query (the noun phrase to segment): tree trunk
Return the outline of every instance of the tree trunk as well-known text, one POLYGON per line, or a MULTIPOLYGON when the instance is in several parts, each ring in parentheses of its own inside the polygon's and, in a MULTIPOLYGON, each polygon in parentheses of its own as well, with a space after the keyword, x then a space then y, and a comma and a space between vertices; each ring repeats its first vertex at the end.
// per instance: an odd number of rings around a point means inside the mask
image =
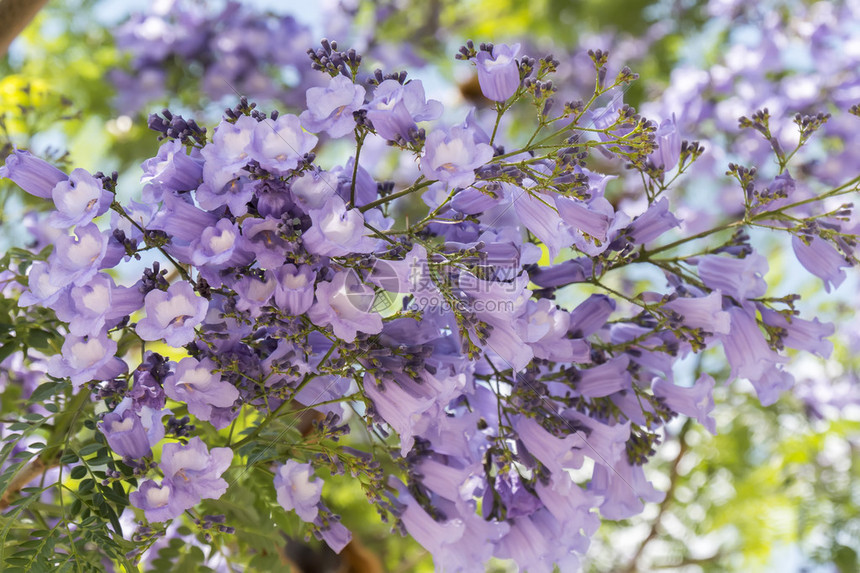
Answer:
POLYGON ((16 36, 21 33, 26 26, 35 16, 42 7, 46 4, 47 0, 0 0, 0 57, 5 56, 9 46, 16 36))

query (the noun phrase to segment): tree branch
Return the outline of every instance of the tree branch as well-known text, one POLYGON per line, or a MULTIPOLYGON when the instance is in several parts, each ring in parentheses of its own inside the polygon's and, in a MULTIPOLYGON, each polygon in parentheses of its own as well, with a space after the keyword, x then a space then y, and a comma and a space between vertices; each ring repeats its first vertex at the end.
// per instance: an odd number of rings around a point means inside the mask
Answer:
POLYGON ((692 421, 689 417, 682 427, 678 435, 679 447, 679 451, 672 463, 670 470, 670 484, 664 499, 660 504, 658 514, 654 519, 649 533, 646 537, 640 544, 623 573, 635 573, 637 570, 637 562, 647 545, 657 536, 663 516, 671 503, 679 474, 678 469, 680 462, 687 450, 687 445, 685 441, 685 436, 687 432, 692 425, 692 421))
POLYGON ((47 2, 47 0, 0 0, 0 57, 5 55, 11 43, 25 28, 47 2))
POLYGON ((9 484, 0 498, 0 511, 3 511, 9 507, 14 499, 23 488, 31 481, 52 467, 46 464, 40 457, 35 457, 23 470, 17 474, 9 484))

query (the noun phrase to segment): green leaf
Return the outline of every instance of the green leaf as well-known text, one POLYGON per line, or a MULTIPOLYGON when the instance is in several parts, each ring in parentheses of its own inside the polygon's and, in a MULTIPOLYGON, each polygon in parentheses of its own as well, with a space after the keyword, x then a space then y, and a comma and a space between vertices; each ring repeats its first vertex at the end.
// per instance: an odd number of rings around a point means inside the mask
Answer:
POLYGON ((41 402, 55 395, 59 391, 66 387, 67 383, 65 382, 53 382, 49 381, 41 384, 34 390, 29 399, 30 402, 41 402))
POLYGON ((92 478, 88 478, 81 481, 78 487, 78 494, 84 494, 90 491, 94 488, 96 482, 92 478))
POLYGON ((858 571, 858 556, 855 550, 850 547, 842 545, 839 545, 834 552, 833 557, 833 561, 839 570, 840 573, 852 573, 858 571))
POLYGON ((80 457, 85 457, 94 453, 101 449, 102 445, 98 443, 90 443, 80 448, 77 453, 80 457))
POLYGON ((82 466, 77 466, 73 468, 70 473, 70 477, 73 479, 81 479, 86 476, 88 472, 86 467, 81 465, 82 466))
POLYGON ((13 340, 3 344, 0 348, 0 363, 20 348, 19 342, 13 340))
POLYGON ((56 337, 56 335, 41 329, 31 329, 27 338, 27 346, 31 347, 46 353, 53 353, 54 348, 51 343, 56 337))

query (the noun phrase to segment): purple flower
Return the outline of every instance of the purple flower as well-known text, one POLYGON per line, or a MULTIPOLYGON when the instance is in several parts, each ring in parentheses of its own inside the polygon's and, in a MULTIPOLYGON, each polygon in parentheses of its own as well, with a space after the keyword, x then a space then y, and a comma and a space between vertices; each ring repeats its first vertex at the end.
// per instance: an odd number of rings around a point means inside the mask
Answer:
POLYGON ((603 502, 600 506, 600 514, 606 519, 616 520, 628 518, 641 512, 644 507, 640 498, 653 503, 660 502, 665 497, 665 493, 657 491, 645 477, 643 467, 639 465, 631 465, 626 456, 622 456, 610 467, 600 464, 595 464, 592 480, 588 487, 589 491, 603 498, 603 502))
POLYGON ((296 203, 306 212, 312 209, 318 209, 323 207, 328 199, 336 194, 339 183, 339 178, 337 174, 330 171, 314 171, 312 172, 304 172, 290 180, 290 191, 296 203))
POLYGON ((615 214, 611 204, 601 197, 594 197, 589 203, 571 197, 557 196, 555 202, 559 215, 565 223, 574 229, 587 234, 599 241, 605 241, 609 228, 613 221, 615 214))
POLYGON ((258 123, 254 130, 250 148, 251 157, 257 161, 263 168, 275 174, 286 175, 297 167, 303 156, 312 150, 318 141, 317 137, 303 131, 298 117, 291 114, 280 115, 275 121, 266 119, 258 123))
POLYGON ((283 222, 273 217, 267 217, 263 219, 253 218, 247 218, 242 224, 243 239, 242 244, 243 249, 254 254, 260 267, 267 269, 276 269, 283 265, 285 260, 285 253, 291 252, 291 243, 281 236, 283 222))
POLYGON ((655 134, 656 141, 658 148, 651 156, 653 162, 656 167, 661 168, 665 171, 669 171, 675 167, 679 161, 681 148, 681 138, 677 126, 674 114, 672 118, 662 121, 655 134))
POLYGON ((97 336, 81 337, 71 335, 66 337, 63 345, 61 354, 51 357, 48 363, 48 374, 60 378, 69 378, 76 389, 84 383, 94 379, 105 380, 113 378, 125 371, 126 367, 125 363, 115 356, 117 349, 117 343, 109 338, 103 330, 97 336))
POLYGON ((425 95, 423 85, 420 80, 412 80, 403 85, 393 79, 389 79, 380 83, 374 92, 373 98, 367 105, 367 115, 379 135, 388 140, 395 140, 399 138, 408 141, 413 140, 410 132, 416 128, 416 122, 433 120, 439 117, 442 111, 442 104, 435 100, 425 101, 425 95))
POLYGON ((170 409, 163 409, 164 403, 164 398, 163 391, 160 385, 156 382, 158 386, 158 392, 161 392, 161 403, 154 408, 146 405, 146 401, 133 396, 134 389, 117 405, 113 412, 114 414, 123 415, 128 410, 133 411, 139 418, 150 447, 153 447, 163 440, 165 435, 165 427, 162 421, 163 417, 171 413, 170 409))
POLYGON ((178 517, 186 510, 194 506, 198 501, 188 491, 179 491, 170 479, 165 478, 160 485, 151 479, 142 482, 138 490, 129 494, 129 501, 133 506, 143 510, 147 520, 151 522, 163 522, 178 517))
POLYGON ((635 218, 628 228, 628 233, 633 244, 644 244, 652 241, 670 229, 678 226, 680 222, 668 209, 669 201, 664 197, 654 203, 652 203, 644 213, 635 218))
POLYGON ((498 355, 506 364, 505 368, 510 367, 517 371, 525 368, 534 356, 532 348, 523 341, 515 325, 515 321, 525 310, 530 294, 527 288, 529 278, 525 275, 521 275, 511 282, 485 281, 467 272, 461 272, 458 284, 468 298, 468 307, 474 310, 477 317, 492 327, 483 346, 498 355))
POLYGON ((655 378, 652 387, 655 396, 662 399, 669 408, 684 415, 696 418, 711 434, 716 435, 716 424, 714 419, 708 415, 714 410, 713 390, 715 383, 713 378, 707 374, 702 374, 692 387, 687 388, 675 385, 661 378, 655 378))
POLYGON ((144 172, 140 183, 157 185, 162 192, 166 190, 172 192, 187 191, 196 189, 202 181, 204 160, 197 148, 192 148, 190 155, 181 141, 176 140, 166 142, 159 148, 157 156, 144 161, 141 166, 144 172))
MULTIPOLYGON (((337 174, 339 183, 338 189, 338 194, 346 201, 350 201, 352 193, 353 170, 355 170, 355 177, 354 207, 358 207, 363 206, 377 199, 379 195, 378 185, 369 172, 359 164, 356 170, 355 167, 355 157, 350 157, 344 166, 336 166, 330 172, 337 174)), ((373 212, 382 213, 378 210, 372 210, 368 213, 369 217, 373 212)))
POLYGON ((329 515, 327 522, 323 522, 320 515, 314 522, 318 528, 314 533, 319 535, 334 552, 339 554, 352 539, 351 532, 343 525, 339 522, 332 519, 334 516, 329 515))
POLYGON ((323 481, 317 479, 311 480, 313 469, 309 463, 301 464, 292 459, 279 466, 274 476, 274 485, 278 502, 286 511, 294 511, 304 522, 313 522, 319 512, 318 506, 323 486, 323 481))
POLYGON ((440 305, 443 297, 433 280, 427 259, 427 250, 420 243, 416 243, 403 260, 376 260, 368 278, 370 282, 387 292, 414 295, 412 304, 418 308, 435 307, 440 305))
POLYGON ((136 332, 144 340, 149 341, 164 340, 169 346, 180 347, 189 343, 194 339, 195 333, 194 328, 202 322, 208 310, 208 303, 206 299, 197 296, 194 292, 193 288, 188 282, 180 281, 170 286, 167 291, 155 290, 149 292, 146 296, 145 301, 146 317, 137 323, 136 332))
POLYGON ((781 356, 771 349, 757 322, 753 311, 738 307, 733 307, 727 310, 731 318, 731 328, 728 334, 721 336, 725 353, 731 367, 731 378, 745 378, 755 383, 769 371, 776 363, 783 363, 789 360, 785 357, 781 356))
POLYGON ((574 433, 581 439, 580 450, 597 463, 610 464, 621 458, 626 456, 626 444, 630 437, 631 422, 609 424, 601 422, 589 416, 569 408, 562 413, 563 418, 572 423, 573 428, 582 429, 574 433))
POLYGON ((587 538, 582 537, 578 527, 564 527, 565 522, 559 522, 547 508, 542 508, 531 515, 512 520, 509 532, 496 545, 494 556, 504 559, 511 559, 517 563, 522 570, 528 567, 529 573, 552 573, 556 571, 580 571, 581 563, 576 551, 583 552, 587 547, 587 538))
MULTIPOLYGON (((204 421, 211 421, 213 408, 230 408, 239 397, 239 391, 230 383, 221 379, 220 375, 214 372, 217 368, 216 364, 207 358, 200 361, 191 357, 186 357, 179 362, 175 371, 168 376, 164 382, 164 392, 170 398, 187 404, 189 413, 204 421)), ((221 429, 217 424, 216 428, 221 429)))
POLYGON ((58 318, 69 323, 69 330, 73 335, 80 336, 94 335, 101 331, 107 321, 114 321, 128 315, 143 307, 143 297, 138 287, 117 287, 111 277, 104 273, 98 273, 86 284, 69 288, 59 299, 55 307, 58 318))
POLYGON ((585 552, 588 542, 588 538, 595 533, 601 523, 598 516, 590 511, 595 503, 594 497, 571 480, 568 474, 554 474, 548 483, 538 480, 534 487, 545 508, 562 524, 569 524, 574 531, 583 530, 584 535, 577 545, 579 551, 585 552))
POLYGON ((241 216, 247 214, 247 204, 254 196, 256 184, 248 179, 243 172, 225 168, 222 173, 225 177, 222 185, 205 182, 198 187, 195 195, 198 202, 202 208, 212 211, 226 205, 234 216, 241 216))
POLYGON ((29 194, 45 199, 51 198, 54 187, 59 183, 68 179, 67 175, 47 162, 34 156, 28 151, 13 149, 13 153, 6 157, 5 163, 0 169, 0 178, 7 178, 11 180, 29 194))
POLYGON ((306 265, 298 267, 289 263, 276 271, 277 282, 274 294, 276 306, 287 315, 296 316, 304 314, 313 305, 316 275, 310 267, 306 265))
POLYGON ((292 398, 307 407, 312 407, 317 411, 325 414, 330 413, 341 415, 343 411, 342 405, 334 401, 348 394, 352 381, 348 378, 331 375, 320 375, 313 378, 299 391, 293 394, 292 398))
POLYGON ((766 259, 757 253, 753 253, 741 259, 730 258, 718 255, 707 255, 700 258, 698 264, 699 275, 706 286, 715 290, 719 290, 725 295, 732 296, 739 302, 749 298, 763 296, 767 289, 767 284, 762 277, 768 271, 768 264, 766 259))
POLYGON ((399 517, 408 533, 420 544, 432 554, 442 556, 450 545, 456 542, 464 535, 465 525, 461 519, 456 519, 437 521, 426 512, 402 486, 398 499, 406 505, 401 511, 399 517))
POLYGON ((555 200, 548 194, 540 193, 535 189, 521 189, 509 183, 502 183, 502 187, 506 194, 510 194, 512 204, 517 216, 525 227, 547 247, 551 261, 555 259, 562 248, 567 247, 573 244, 573 237, 567 230, 562 219, 559 215, 555 200))
POLYGON ((294 202, 289 192, 289 188, 284 180, 272 178, 267 179, 258 179, 253 181, 254 195, 257 199, 256 209, 259 215, 263 217, 270 216, 278 218, 285 214, 293 205, 294 202))
POLYGON ((191 244, 189 248, 191 252, 190 259, 192 264, 199 267, 222 268, 230 265, 237 257, 236 247, 239 243, 240 232, 238 226, 227 218, 217 220, 215 224, 205 228, 191 244))
POLYGON ((53 285, 62 286, 70 284, 81 285, 85 284, 98 272, 101 263, 107 251, 108 241, 108 236, 100 231, 95 224, 91 223, 84 226, 78 226, 75 230, 75 236, 68 235, 59 237, 56 242, 54 250, 49 258, 50 274, 49 279, 53 285))
POLYGON ((98 424, 99 429, 104 435, 113 451, 119 455, 133 459, 138 459, 152 455, 148 438, 140 417, 130 407, 121 414, 114 412, 106 414, 98 424))
POLYGON ((822 280, 826 291, 830 292, 831 287, 836 288, 840 286, 846 277, 843 267, 850 267, 851 263, 835 248, 831 244, 817 236, 811 236, 808 243, 796 235, 792 235, 792 247, 798 260, 808 271, 822 280))
POLYGON ((561 263, 547 267, 539 267, 530 271, 530 279, 537 285, 543 288, 549 288, 558 287, 574 283, 584 282, 592 278, 596 272, 600 269, 600 264, 596 265, 591 257, 581 257, 579 258, 565 261, 561 263))
POLYGON ((211 143, 207 144, 201 152, 206 162, 212 159, 216 164, 211 167, 218 168, 219 159, 223 166, 243 167, 249 158, 248 151, 254 130, 259 123, 253 118, 242 114, 234 123, 226 119, 222 120, 215 130, 211 143))
POLYGON ((319 282, 316 287, 316 302, 307 313, 308 318, 317 326, 331 326, 335 335, 347 342, 354 341, 358 332, 377 334, 382 331, 383 324, 379 314, 370 310, 367 300, 373 301, 374 292, 371 287, 360 282, 355 274, 341 271, 335 274, 331 282, 319 282))
POLYGON ((816 317, 813 321, 804 320, 794 316, 788 317, 784 314, 770 309, 761 304, 757 303, 763 322, 768 325, 784 329, 781 340, 785 346, 814 353, 824 358, 828 358, 832 354, 833 344, 825 338, 834 335, 835 329, 833 323, 821 323, 816 317))
POLYGON ((353 130, 355 126, 353 112, 359 109, 364 101, 365 89, 359 85, 354 84, 350 79, 342 75, 337 75, 331 79, 327 87, 311 87, 306 93, 308 109, 301 114, 300 119, 307 129, 314 132, 326 131, 331 137, 338 138, 347 134, 353 130))
MULTIPOLYGON (((259 122, 249 116, 242 115, 233 123, 223 120, 215 130, 212 141, 201 150, 201 154, 205 161, 203 172, 203 181, 210 189, 210 193, 214 195, 222 195, 224 187, 239 176, 239 171, 250 161, 249 148, 253 133, 259 122)), ((207 209, 215 208, 205 205, 201 202, 201 206, 207 209)))
POLYGON ((520 75, 517 65, 516 58, 519 53, 520 43, 509 46, 504 44, 494 45, 491 53, 484 50, 480 51, 476 57, 479 84, 482 92, 488 99, 499 102, 505 101, 516 92, 520 84, 520 75))
POLYGON ((336 195, 329 198, 323 207, 319 209, 310 209, 309 214, 313 224, 302 236, 305 247, 310 253, 326 256, 342 256, 354 253, 370 253, 376 248, 377 240, 367 236, 369 232, 364 226, 364 217, 358 209, 347 210, 343 199, 336 195))
POLYGON ((516 415, 512 421, 513 427, 519 438, 527 449, 529 453, 542 463, 549 470, 551 475, 562 474, 568 469, 579 469, 584 461, 583 456, 586 452, 581 437, 574 432, 561 438, 555 436, 541 426, 537 420, 520 415, 516 415))
POLYGON ((631 388, 631 377, 627 368, 629 364, 629 356, 621 355, 603 364, 579 371, 579 378, 576 382, 574 387, 581 395, 592 398, 604 397, 622 390, 627 390, 631 388))
POLYGON ((584 338, 598 331, 607 321, 612 313, 615 311, 616 305, 614 300, 605 295, 599 294, 594 294, 579 305, 571 312, 570 325, 570 331, 574 336, 584 338))
MULTIPOLYGON (((483 485, 483 478, 479 464, 471 464, 461 467, 460 461, 453 458, 444 463, 427 456, 416 465, 416 473, 421 476, 421 484, 440 496, 455 502, 467 502, 473 499, 474 495, 483 485)), ((487 513, 491 508, 485 506, 484 509, 487 513)))
POLYGON ((49 214, 33 210, 25 213, 22 220, 24 226, 31 236, 32 240, 28 246, 32 252, 36 252, 41 251, 46 246, 55 244, 57 238, 68 234, 68 230, 55 228, 45 224, 49 214))
POLYGON ((492 193, 487 188, 486 182, 478 182, 472 186, 458 191, 449 204, 451 208, 465 214, 480 214, 489 210, 500 202, 501 197, 499 193, 492 193))
POLYGON ((730 326, 730 319, 728 314, 722 310, 722 293, 717 290, 704 297, 678 297, 664 304, 664 307, 682 316, 684 325, 690 328, 700 328, 707 332, 722 334, 728 334, 730 326))
MULTIPOLYGON (((598 130, 597 135, 600 140, 605 142, 626 135, 631 132, 633 128, 628 124, 619 123, 620 116, 619 111, 624 107, 623 97, 615 97, 603 107, 589 109, 588 114, 592 127, 598 130), (619 126, 624 124, 624 128, 619 126)), ((610 158, 614 157, 614 154, 603 147, 598 148, 605 157, 610 158)), ((621 147, 624 149, 631 149, 628 147, 621 147)))
POLYGON ((48 219, 49 224, 58 228, 66 228, 76 225, 85 225, 91 222, 94 217, 104 214, 108 209, 113 199, 113 194, 103 189, 101 181, 96 179, 84 169, 74 169, 69 178, 56 184, 51 193, 56 209, 48 219))
POLYGON ((199 240, 204 229, 217 223, 218 217, 193 205, 187 195, 178 195, 171 193, 164 194, 162 207, 150 225, 151 229, 161 230, 170 235, 172 240, 170 247, 174 249, 180 244, 187 245, 194 241, 199 240))
POLYGON ((793 375, 778 367, 774 364, 767 368, 761 376, 755 379, 750 379, 759 400, 762 406, 768 406, 774 404, 782 394, 792 388, 795 382, 793 375))
POLYGON ((159 465, 166 479, 171 480, 176 490, 195 500, 192 506, 202 499, 219 499, 226 491, 229 485, 221 476, 230 466, 234 453, 229 447, 213 448, 210 452, 200 438, 195 436, 184 446, 177 443, 169 443, 164 445, 159 465))
MULTIPOLYGON (((516 470, 512 470, 501 474, 496 478, 495 485, 495 490, 506 509, 506 517, 511 518, 515 518, 530 515, 543 506, 540 500, 529 492, 523 485, 523 483, 516 470)), ((485 494, 489 496, 490 506, 492 506, 492 491, 488 488, 485 494)))
POLYGON ((436 179, 445 183, 448 188, 467 187, 475 181, 475 170, 490 161, 494 153, 493 148, 488 144, 476 142, 474 131, 470 129, 461 127, 452 127, 448 133, 440 129, 432 131, 427 138, 424 148, 424 154, 421 160, 421 172, 429 179, 436 179))
POLYGON ((590 361, 590 348, 584 340, 567 338, 570 319, 570 314, 561 310, 548 299, 540 299, 539 301, 529 300, 527 310, 520 319, 521 338, 530 345, 534 353, 535 357, 558 362, 576 362, 581 363, 590 361))
MULTIPOLYGON (((133 401, 135 409, 140 411, 144 406, 159 411, 164 408, 166 399, 163 390, 163 380, 169 373, 167 359, 150 351, 146 351, 142 362, 135 370, 133 374, 133 383, 128 395, 133 401)), ((122 403, 117 408, 121 407, 122 403)))
POLYGON ((435 407, 435 400, 431 397, 417 394, 408 390, 396 381, 379 382, 370 374, 366 372, 363 382, 363 390, 367 397, 373 402, 374 408, 379 415, 399 436, 401 444, 401 455, 405 456, 413 448, 415 436, 423 434, 433 422, 433 419, 438 412, 435 407))
POLYGON ((143 108, 150 102, 163 98, 166 91, 166 79, 167 75, 163 69, 154 69, 150 67, 138 69, 134 75, 118 69, 113 69, 108 72, 110 83, 118 92, 114 102, 117 110, 127 114, 133 114, 143 108))
POLYGON ((459 511, 454 511, 447 505, 441 509, 446 515, 447 520, 455 525, 459 522, 464 526, 462 536, 450 543, 444 544, 437 553, 433 554, 434 563, 439 570, 462 573, 484 570, 486 562, 492 557, 499 541, 510 531, 509 523, 494 520, 487 521, 475 514, 470 508, 459 511))
POLYGON ((241 278, 233 287, 238 296, 236 306, 239 311, 248 311, 253 316, 259 316, 261 312, 261 308, 266 305, 273 295, 277 285, 277 281, 274 274, 271 270, 267 270, 261 275, 248 275, 241 278))
POLYGON ((47 306, 53 304, 65 291, 67 287, 54 284, 56 281, 51 281, 51 268, 46 262, 40 261, 35 261, 28 271, 28 290, 22 293, 18 301, 18 305, 22 307, 37 305, 47 306))
MULTIPOLYGON (((126 214, 138 225, 142 228, 148 228, 158 209, 157 205, 153 204, 139 203, 133 200, 123 206, 126 214)), ((115 211, 111 211, 110 226, 111 230, 120 230, 125 234, 126 238, 135 242, 135 244, 143 239, 143 234, 138 227, 115 211)))

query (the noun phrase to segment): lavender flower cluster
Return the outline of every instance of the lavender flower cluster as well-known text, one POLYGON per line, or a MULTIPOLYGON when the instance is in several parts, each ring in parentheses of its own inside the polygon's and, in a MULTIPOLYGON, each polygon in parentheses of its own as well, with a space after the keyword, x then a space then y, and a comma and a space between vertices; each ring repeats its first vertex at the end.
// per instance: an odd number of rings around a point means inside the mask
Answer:
POLYGON ((495 127, 470 113, 457 125, 441 125, 442 104, 427 97, 421 81, 380 71, 359 83, 360 55, 325 40, 309 57, 329 81, 306 92, 306 109, 299 115, 265 114, 243 99, 211 132, 166 110, 148 122, 165 140, 156 156, 143 162, 143 201, 122 205, 115 198, 116 178, 77 169, 67 175, 25 151, 15 150, 0 172, 27 192, 55 203, 46 224, 62 230, 47 260, 33 263, 18 305, 53 308, 67 331, 61 352, 47 360, 48 375, 69 380, 78 393, 95 390, 108 409, 97 425, 115 455, 134 471, 125 481, 129 500, 151 524, 177 518, 206 499, 218 499, 249 465, 272 469, 271 497, 339 553, 351 539, 350 531, 322 500, 325 487, 314 469, 357 475, 372 502, 431 553, 440 571, 474 571, 495 556, 533 572, 576 569, 601 519, 628 519, 662 497, 645 475, 644 465, 656 451, 664 425, 677 415, 690 416, 716 434, 712 375, 676 380, 675 366, 685 357, 722 347, 733 379, 748 379, 765 406, 793 385, 786 348, 828 356, 833 325, 797 317, 796 295, 768 296, 767 259, 756 251, 744 229, 763 222, 796 236, 798 261, 833 286, 854 258, 855 239, 841 226, 851 210, 817 211, 819 203, 857 190, 858 178, 811 197, 787 182, 756 194, 752 170, 731 165, 743 211, 737 220, 670 241, 665 238, 683 222, 672 210, 672 182, 705 153, 697 142, 682 141, 676 122, 653 123, 626 105, 597 106, 602 95, 637 78, 626 68, 613 81, 606 78, 607 53, 591 52, 597 86, 587 101, 555 102, 555 58, 521 56, 519 46, 466 43, 456 57, 475 66, 483 94, 496 105, 495 127), (613 177, 587 167, 594 153, 647 177, 646 206, 639 213, 618 209, 605 192, 613 177), (365 146, 383 139, 408 167, 409 185, 378 181, 360 157, 365 146), (505 145, 496 127, 512 105, 532 105, 537 113, 534 134, 525 145, 505 145), (635 291, 617 284, 617 272, 637 264, 656 268, 666 277, 663 292, 635 291), (130 285, 117 285, 112 273, 145 251, 157 251, 168 270, 155 265, 130 285), (354 156, 325 168, 316 158, 320 133, 351 142, 354 156), (343 435, 362 426, 383 446, 368 452, 336 445, 343 435), (242 439, 235 441, 191 427, 235 428, 241 413, 259 413, 242 439), (296 444, 264 433, 273 420, 291 413, 296 444), (418 221, 399 218, 397 207, 419 192, 428 210, 418 221), (555 298, 573 284, 589 294, 576 304, 561 307, 555 298), (307 435, 334 445, 325 456, 301 444, 307 435), (685 256, 676 249, 707 236, 708 248, 685 256), (398 476, 380 471, 381 451, 395 461, 398 476), (164 343, 183 357, 172 360, 152 350, 164 343), (303 423, 309 409, 320 413, 312 424, 303 423))
POLYGON ((227 2, 216 14, 204 5, 178 0, 154 3, 146 13, 135 13, 113 32, 117 47, 128 60, 128 67, 111 70, 111 82, 117 91, 117 108, 124 113, 135 113, 151 102, 162 101, 179 87, 192 85, 188 76, 195 78, 204 94, 213 101, 239 93, 253 93, 259 99, 277 99, 292 107, 303 105, 301 96, 307 88, 315 84, 316 76, 307 68, 304 51, 312 41, 310 30, 291 16, 266 15, 234 1, 227 2))
MULTIPOLYGON (((681 64, 673 70, 668 87, 658 100, 645 106, 643 110, 660 117, 674 117, 679 129, 707 143, 712 151, 690 171, 690 175, 706 185, 724 172, 727 163, 743 161, 773 177, 775 169, 786 175, 786 159, 792 156, 794 176, 769 185, 772 192, 795 184, 794 178, 837 185, 854 174, 852 170, 857 161, 856 131, 849 122, 826 121, 826 112, 848 113, 857 102, 860 92, 856 71, 860 58, 856 45, 856 34, 860 13, 856 2, 815 3, 810 6, 780 1, 770 6, 714 1, 706 8, 712 16, 711 25, 727 36, 716 62, 704 69, 694 61, 681 64), (746 129, 738 130, 738 118, 759 110, 768 110, 768 117, 740 124, 746 129), (805 147, 801 157, 794 157, 796 147, 805 147)), ((719 202, 722 211, 736 208, 728 200, 719 202)), ((721 187, 714 197, 725 196, 721 187)))

